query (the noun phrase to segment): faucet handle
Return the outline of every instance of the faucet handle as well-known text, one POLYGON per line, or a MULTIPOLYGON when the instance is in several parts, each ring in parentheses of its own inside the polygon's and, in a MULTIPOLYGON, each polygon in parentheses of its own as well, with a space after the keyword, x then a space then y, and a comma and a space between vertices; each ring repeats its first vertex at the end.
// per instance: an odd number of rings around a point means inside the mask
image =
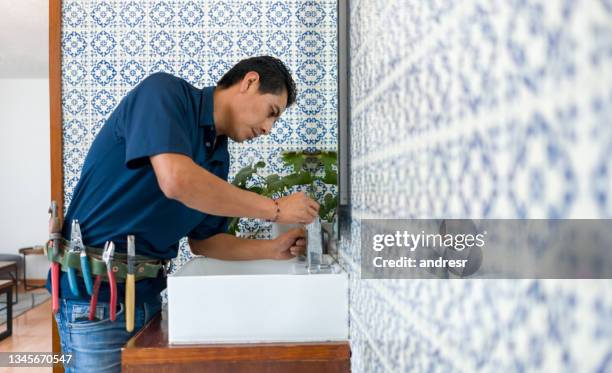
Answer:
POLYGON ((320 273, 329 272, 330 266, 324 263, 323 262, 323 256, 324 234, 319 217, 316 217, 314 221, 306 226, 308 239, 307 244, 307 267, 309 273, 320 273))

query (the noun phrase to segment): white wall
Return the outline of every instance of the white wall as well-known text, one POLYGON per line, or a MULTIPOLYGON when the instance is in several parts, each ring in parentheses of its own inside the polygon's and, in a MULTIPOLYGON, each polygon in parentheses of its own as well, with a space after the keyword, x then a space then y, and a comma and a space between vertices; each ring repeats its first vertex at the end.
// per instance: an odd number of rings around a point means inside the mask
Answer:
MULTIPOLYGON (((0 173, 1 177, 0 190, 0 253, 15 253, 21 247, 44 243, 47 238, 48 217, 47 210, 50 199, 50 167, 48 79, 0 79, 0 173)), ((29 256, 27 264, 27 278, 45 278, 48 266, 47 260, 42 256, 29 256)))
POLYGON ((6 0, 0 2, 0 79, 28 78, 48 78, 48 0, 6 0))

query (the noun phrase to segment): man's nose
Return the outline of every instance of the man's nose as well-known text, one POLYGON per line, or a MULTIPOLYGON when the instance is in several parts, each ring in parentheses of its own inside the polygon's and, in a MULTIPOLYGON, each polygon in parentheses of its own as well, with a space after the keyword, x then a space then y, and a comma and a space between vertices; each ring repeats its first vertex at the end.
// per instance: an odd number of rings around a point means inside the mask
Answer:
POLYGON ((275 121, 271 121, 264 124, 261 129, 262 129, 262 134, 264 135, 268 135, 272 129, 274 122, 275 121))

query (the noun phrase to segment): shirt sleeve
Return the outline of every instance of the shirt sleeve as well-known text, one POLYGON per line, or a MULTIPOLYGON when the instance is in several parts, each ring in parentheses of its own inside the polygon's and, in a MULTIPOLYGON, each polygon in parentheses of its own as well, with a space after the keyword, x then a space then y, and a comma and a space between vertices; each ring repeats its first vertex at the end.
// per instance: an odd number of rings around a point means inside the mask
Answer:
POLYGON ((193 239, 200 240, 206 239, 217 234, 227 232, 228 227, 230 218, 213 215, 207 215, 200 224, 189 233, 188 237, 193 239))
POLYGON ((126 146, 125 164, 129 169, 134 169, 150 163, 149 156, 165 153, 178 153, 192 157, 191 132, 195 129, 189 128, 190 124, 185 118, 186 108, 185 92, 176 78, 167 74, 154 74, 145 79, 128 97, 127 113, 124 118, 123 129, 123 135, 126 146))

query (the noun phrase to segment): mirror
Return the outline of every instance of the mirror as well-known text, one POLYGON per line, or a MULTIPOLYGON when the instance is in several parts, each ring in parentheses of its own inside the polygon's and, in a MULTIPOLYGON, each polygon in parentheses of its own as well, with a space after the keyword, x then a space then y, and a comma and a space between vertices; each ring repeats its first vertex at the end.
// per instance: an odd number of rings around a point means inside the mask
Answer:
MULTIPOLYGON (((316 1, 292 2, 255 0, 247 2, 219 1, 200 1, 178 2, 164 1, 92 2, 51 0, 50 5, 50 71, 52 146, 52 197, 61 202, 60 207, 68 208, 86 154, 97 133, 120 100, 147 75, 161 71, 180 77, 199 88, 213 85, 235 63, 244 58, 259 55, 272 55, 284 61, 291 71, 298 88, 297 104, 289 108, 277 122, 271 134, 247 142, 230 144, 230 181, 241 168, 263 161, 266 166, 260 170, 263 177, 272 174, 286 175, 292 171, 282 161, 283 152, 337 151, 340 142, 339 159, 339 211, 344 214, 348 211, 348 104, 346 15, 347 1, 316 1)), ((238 225, 243 234, 266 238, 270 236, 270 226, 247 218, 238 225)), ((337 195, 338 189, 334 184, 318 183, 312 194, 322 202, 326 194, 337 195)), ((190 255, 183 241, 177 264, 181 265, 190 255)))

